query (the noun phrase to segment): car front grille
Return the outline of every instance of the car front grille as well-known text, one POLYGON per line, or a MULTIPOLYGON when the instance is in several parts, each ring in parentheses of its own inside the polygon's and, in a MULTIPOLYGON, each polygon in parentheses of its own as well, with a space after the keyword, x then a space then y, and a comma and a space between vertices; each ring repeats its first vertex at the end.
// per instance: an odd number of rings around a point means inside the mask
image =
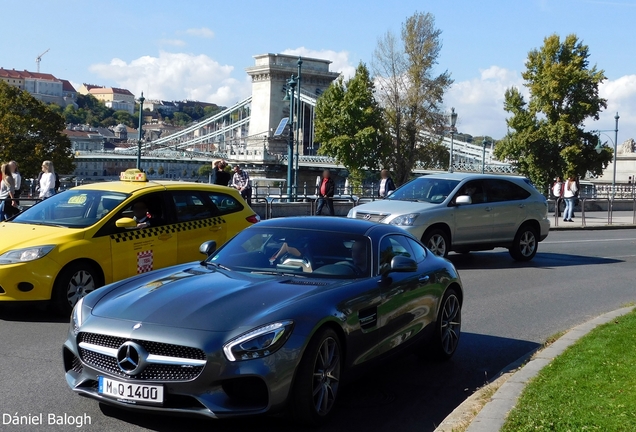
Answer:
MULTIPOLYGON (((204 366, 197 366, 181 364, 168 364, 150 363, 139 373, 135 375, 130 375, 121 370, 115 357, 80 347, 80 355, 83 362, 99 370, 125 378, 149 381, 185 381, 194 379, 200 375, 204 366)), ((77 339, 78 345, 82 342, 116 350, 126 341, 131 341, 140 345, 150 354, 185 359, 206 360, 205 352, 197 348, 157 342, 117 337, 113 336, 81 332, 77 339)))
POLYGON ((75 372, 79 374, 80 373, 83 371, 83 367, 81 362, 79 358, 77 356, 73 356, 72 363, 72 370, 75 372))
POLYGON ((356 218, 359 219, 368 220, 372 222, 380 222, 390 215, 384 214, 378 214, 362 212, 356 212, 356 218))

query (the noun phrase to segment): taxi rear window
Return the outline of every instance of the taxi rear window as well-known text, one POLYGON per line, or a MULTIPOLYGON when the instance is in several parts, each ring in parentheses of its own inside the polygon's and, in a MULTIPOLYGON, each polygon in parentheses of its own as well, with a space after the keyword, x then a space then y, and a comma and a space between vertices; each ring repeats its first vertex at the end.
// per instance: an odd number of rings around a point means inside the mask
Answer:
POLYGON ((48 198, 28 209, 14 218, 12 222, 75 228, 83 228, 95 224, 123 202, 130 195, 122 193, 81 189, 71 189, 48 198))

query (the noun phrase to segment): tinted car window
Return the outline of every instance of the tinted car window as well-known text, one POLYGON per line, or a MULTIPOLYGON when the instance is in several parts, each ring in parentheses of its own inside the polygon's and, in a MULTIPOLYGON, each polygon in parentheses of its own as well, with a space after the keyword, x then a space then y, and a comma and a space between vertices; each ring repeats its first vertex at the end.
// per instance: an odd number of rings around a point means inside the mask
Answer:
POLYGON ((486 202, 486 195, 483 184, 481 180, 474 180, 467 182, 463 185, 455 196, 453 202, 458 196, 465 195, 471 197, 471 204, 477 204, 486 202))
POLYGON ((221 193, 216 192, 212 192, 207 194, 212 203, 217 211, 217 215, 224 215, 241 211, 244 207, 240 202, 233 197, 229 195, 221 193))
POLYGON ((208 200, 202 192, 196 191, 173 191, 172 194, 178 222, 182 222, 194 220, 198 220, 217 216, 219 212, 215 205, 208 200))
MULTIPOLYGON (((165 197, 164 192, 157 192, 146 194, 136 199, 130 201, 122 210, 111 216, 107 223, 94 235, 98 237, 126 231, 126 228, 120 228, 116 226, 116 220, 123 218, 133 218, 134 214, 132 209, 135 203, 143 201, 148 209, 148 212, 153 220, 153 225, 158 226, 170 223, 170 217, 166 209, 165 197)), ((110 203, 106 202, 105 204, 107 207, 110 203)))
POLYGON ((396 256, 403 256, 414 259, 413 253, 406 237, 398 235, 385 236, 381 241, 379 253, 380 253, 380 272, 382 268, 390 265, 392 258, 396 256))
POLYGON ((485 181, 488 193, 488 202, 498 202, 505 201, 522 200, 527 198, 532 194, 518 185, 506 180, 490 179, 485 181))
POLYGON ((406 239, 410 247, 413 252, 415 261, 418 263, 423 262, 426 257, 426 252, 424 247, 415 241, 411 239, 408 238, 406 239))
POLYGON ((391 200, 420 201, 435 203, 442 203, 460 182, 456 180, 440 179, 425 176, 416 179, 400 187, 392 194, 387 198, 391 200))

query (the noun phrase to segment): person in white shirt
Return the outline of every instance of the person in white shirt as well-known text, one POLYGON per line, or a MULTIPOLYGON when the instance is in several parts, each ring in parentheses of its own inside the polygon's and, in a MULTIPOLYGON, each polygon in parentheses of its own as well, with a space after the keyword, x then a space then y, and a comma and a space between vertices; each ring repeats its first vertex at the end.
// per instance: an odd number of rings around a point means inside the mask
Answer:
POLYGON ((21 176, 18 170, 18 166, 16 161, 13 160, 9 162, 10 169, 15 183, 15 193, 14 195, 17 200, 20 197, 21 183, 21 176))
POLYGON ((14 198, 15 187, 15 183, 11 173, 9 164, 2 164, 1 168, 2 176, 2 180, 0 180, 0 221, 3 221, 17 213, 16 202, 14 198))
POLYGON ((576 194, 578 190, 576 182, 574 176, 570 176, 566 182, 565 185, 563 196, 565 200, 566 204, 564 215, 564 221, 573 222, 572 218, 573 214, 576 197, 576 194))
POLYGON ((55 195, 55 176, 54 167, 52 162, 47 160, 42 163, 42 175, 40 179, 40 185, 39 199, 45 199, 54 195, 55 195))
POLYGON ((552 192, 555 199, 555 212, 557 213, 557 217, 561 216, 560 206, 563 199, 563 191, 564 185, 560 177, 557 176, 554 184, 552 188, 552 192))
POLYGON ((380 186, 378 192, 378 196, 381 198, 386 198, 390 192, 396 189, 395 185, 392 179, 389 175, 388 170, 384 169, 381 172, 381 177, 380 186))

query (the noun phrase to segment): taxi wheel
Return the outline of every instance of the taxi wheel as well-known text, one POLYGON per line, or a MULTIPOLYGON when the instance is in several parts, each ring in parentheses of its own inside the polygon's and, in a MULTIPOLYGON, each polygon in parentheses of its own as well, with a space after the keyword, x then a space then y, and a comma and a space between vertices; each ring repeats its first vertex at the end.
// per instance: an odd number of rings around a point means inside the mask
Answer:
POLYGON ((53 299, 56 309, 61 313, 70 315, 73 308, 79 299, 103 285, 103 283, 100 272, 96 269, 94 265, 87 263, 75 263, 68 266, 61 271, 56 280, 54 291, 53 299))

